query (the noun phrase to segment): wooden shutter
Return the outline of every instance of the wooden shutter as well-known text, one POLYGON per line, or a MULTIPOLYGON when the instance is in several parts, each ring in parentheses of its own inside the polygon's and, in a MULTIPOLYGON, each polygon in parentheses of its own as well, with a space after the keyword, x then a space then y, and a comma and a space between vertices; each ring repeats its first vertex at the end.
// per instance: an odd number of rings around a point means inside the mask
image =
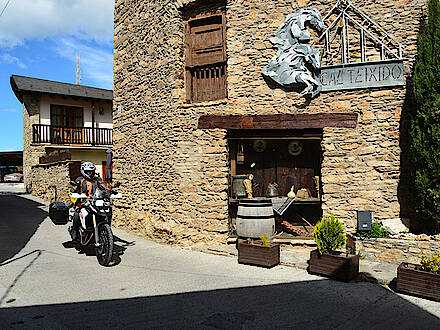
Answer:
POLYGON ((190 70, 191 78, 192 101, 199 101, 206 101, 220 99, 227 97, 226 88, 226 64, 220 64, 200 68, 198 67, 193 68, 190 70))
POLYGON ((206 101, 224 98, 227 96, 226 91, 226 44, 225 15, 223 11, 215 14, 207 16, 199 16, 193 19, 188 20, 185 27, 185 55, 187 71, 187 77, 186 81, 187 87, 187 96, 190 101, 206 101))
POLYGON ((188 21, 186 29, 187 39, 187 50, 186 65, 190 67, 208 65, 217 63, 226 62, 226 51, 225 34, 224 13, 196 18, 188 21))

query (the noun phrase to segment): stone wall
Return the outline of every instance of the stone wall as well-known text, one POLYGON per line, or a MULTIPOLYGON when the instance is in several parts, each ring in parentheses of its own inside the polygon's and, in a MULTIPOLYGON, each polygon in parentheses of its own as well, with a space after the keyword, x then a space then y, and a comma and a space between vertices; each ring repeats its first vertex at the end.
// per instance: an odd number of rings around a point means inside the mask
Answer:
POLYGON ((347 247, 351 254, 359 254, 364 258, 369 260, 385 262, 395 264, 399 264, 402 262, 407 262, 419 264, 422 255, 427 255, 430 259, 433 254, 440 251, 440 241, 428 240, 419 241, 415 240, 378 238, 374 239, 360 239, 350 235, 347 242, 347 247))
POLYGON ((39 157, 45 152, 44 146, 38 146, 32 145, 32 124, 39 124, 40 117, 38 113, 39 109, 37 110, 37 114, 32 114, 35 112, 29 112, 23 103, 23 166, 24 184, 26 191, 30 193, 32 190, 32 166, 39 163, 39 157))
POLYGON ((70 186, 69 164, 72 162, 66 161, 63 161, 45 165, 36 165, 32 166, 30 179, 32 183, 32 189, 31 191, 32 195, 39 197, 47 201, 64 201, 67 205, 71 204, 68 194, 68 190, 70 186))
MULTIPOLYGON (((190 17, 213 6, 222 6, 221 2, 204 1, 170 0, 153 1, 116 0, 115 7, 114 100, 114 125, 115 177, 124 184, 121 189, 125 197, 118 203, 115 212, 117 223, 152 238, 172 243, 187 244, 215 240, 222 242, 226 241, 227 227, 228 152, 225 130, 197 130, 198 119, 201 115, 311 113, 350 112, 359 114, 358 126, 354 129, 325 128, 322 143, 323 155, 322 172, 324 213, 331 212, 343 220, 349 230, 354 230, 356 210, 372 210, 376 219, 393 218, 406 215, 408 189, 405 177, 405 155, 400 151, 405 142, 401 135, 405 128, 407 87, 324 93, 309 103, 296 93, 270 88, 262 78, 261 71, 275 53, 269 41, 287 15, 299 6, 309 6, 318 9, 324 15, 332 9, 333 3, 326 0, 293 1, 289 0, 262 0, 249 2, 240 0, 226 0, 228 65, 228 99, 197 104, 186 104, 184 54, 184 17, 190 17)), ((353 0, 356 6, 379 23, 403 45, 406 77, 410 77, 417 49, 416 40, 426 1, 353 0)))

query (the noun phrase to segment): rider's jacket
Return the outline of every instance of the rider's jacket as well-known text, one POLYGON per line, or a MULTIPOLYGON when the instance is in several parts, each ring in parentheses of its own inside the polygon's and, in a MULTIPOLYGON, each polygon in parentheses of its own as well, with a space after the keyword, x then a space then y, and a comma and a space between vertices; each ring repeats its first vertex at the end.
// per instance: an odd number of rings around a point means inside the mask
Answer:
MULTIPOLYGON (((98 177, 96 177, 91 180, 89 180, 83 177, 79 177, 74 181, 78 184, 74 187, 71 187, 71 193, 79 193, 79 194, 83 193, 87 195, 88 196, 92 196, 95 192, 97 187, 104 192, 105 188, 106 187, 103 187, 101 179, 98 177)), ((79 199, 75 204, 76 208, 80 206, 79 199)))

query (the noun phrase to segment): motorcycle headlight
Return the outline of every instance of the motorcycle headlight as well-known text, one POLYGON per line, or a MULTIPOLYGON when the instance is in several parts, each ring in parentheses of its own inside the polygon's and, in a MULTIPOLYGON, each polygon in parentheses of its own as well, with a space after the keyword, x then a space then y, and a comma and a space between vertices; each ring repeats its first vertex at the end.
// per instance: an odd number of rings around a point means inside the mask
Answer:
POLYGON ((95 203, 96 206, 99 207, 103 207, 104 205, 104 201, 102 200, 96 200, 95 203))

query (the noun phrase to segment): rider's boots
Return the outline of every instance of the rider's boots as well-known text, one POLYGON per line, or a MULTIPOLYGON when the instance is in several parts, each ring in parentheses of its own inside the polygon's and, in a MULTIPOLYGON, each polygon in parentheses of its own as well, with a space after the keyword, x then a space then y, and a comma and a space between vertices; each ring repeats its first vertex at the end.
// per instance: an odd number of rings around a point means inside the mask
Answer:
POLYGON ((78 243, 80 242, 80 238, 79 231, 80 221, 78 212, 75 211, 73 218, 71 230, 71 234, 72 240, 73 242, 78 243))

